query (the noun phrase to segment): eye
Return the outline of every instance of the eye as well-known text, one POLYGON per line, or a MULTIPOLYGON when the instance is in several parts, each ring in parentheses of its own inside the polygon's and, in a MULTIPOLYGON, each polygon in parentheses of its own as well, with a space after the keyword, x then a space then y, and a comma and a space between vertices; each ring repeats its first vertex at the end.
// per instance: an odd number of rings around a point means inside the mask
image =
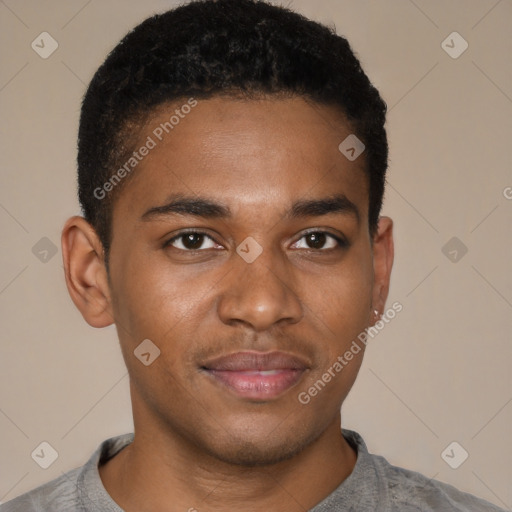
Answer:
POLYGON ((303 249, 326 250, 339 248, 348 246, 347 244, 342 238, 323 231, 312 231, 304 235, 296 242, 291 247, 295 249, 303 249))
POLYGON ((178 235, 166 242, 165 247, 171 246, 179 250, 188 251, 203 250, 217 248, 221 247, 211 237, 204 233, 198 232, 186 232, 178 235))

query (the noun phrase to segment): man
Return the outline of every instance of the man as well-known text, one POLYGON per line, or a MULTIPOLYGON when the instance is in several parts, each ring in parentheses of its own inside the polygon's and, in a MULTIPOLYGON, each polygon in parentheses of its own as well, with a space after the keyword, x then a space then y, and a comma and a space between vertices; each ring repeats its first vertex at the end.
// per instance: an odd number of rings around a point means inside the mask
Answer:
POLYGON ((392 220, 380 216, 387 163, 385 104, 360 67, 346 40, 290 11, 253 0, 205 0, 148 19, 125 37, 95 74, 83 102, 79 134, 79 195, 85 217, 71 217, 63 229, 62 244, 66 280, 71 297, 89 325, 101 328, 115 323, 129 374, 135 433, 105 441, 87 464, 3 506, 1 512, 18 511, 292 511, 491 511, 499 508, 444 484, 392 465, 368 452, 359 434, 341 428, 340 408, 358 374, 366 343, 365 332, 385 314, 393 257, 392 220))

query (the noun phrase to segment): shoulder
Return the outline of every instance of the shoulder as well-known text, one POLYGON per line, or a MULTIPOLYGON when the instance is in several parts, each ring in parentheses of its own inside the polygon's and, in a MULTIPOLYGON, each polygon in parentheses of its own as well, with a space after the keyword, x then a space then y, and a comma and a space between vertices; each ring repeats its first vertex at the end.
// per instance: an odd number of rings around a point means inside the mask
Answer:
POLYGON ((503 510, 482 499, 461 491, 450 485, 427 477, 417 472, 391 465, 381 456, 371 455, 377 471, 386 489, 391 510, 427 512, 502 512, 503 510))
MULTIPOLYGON (((352 473, 332 496, 334 505, 343 504, 348 511, 353 506, 358 510, 376 510, 390 512, 504 512, 504 510, 486 501, 461 491, 450 485, 427 477, 417 472, 409 470, 390 464, 384 457, 369 453, 366 444, 360 435, 356 432, 343 429, 343 435, 358 453, 356 465, 352 473)), ((330 510, 330 508, 319 508, 319 510, 330 510)))
POLYGON ((126 434, 103 441, 84 466, 74 469, 51 481, 24 494, 0 506, 0 512, 85 512, 89 510, 100 511, 112 511, 117 512, 121 510, 112 500, 104 488, 98 470, 98 465, 110 459, 133 440, 133 434, 126 434))
POLYGON ((53 510, 61 512, 76 512, 81 510, 78 499, 78 479, 81 469, 79 468, 70 471, 57 478, 18 497, 0 506, 0 512, 39 512, 53 510))

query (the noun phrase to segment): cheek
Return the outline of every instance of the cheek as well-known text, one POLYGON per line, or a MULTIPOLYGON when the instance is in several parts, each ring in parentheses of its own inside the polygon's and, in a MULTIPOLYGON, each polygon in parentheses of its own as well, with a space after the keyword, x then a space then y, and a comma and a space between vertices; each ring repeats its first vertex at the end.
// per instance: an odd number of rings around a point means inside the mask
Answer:
POLYGON ((185 294, 180 289, 179 283, 170 280, 170 276, 151 265, 146 268, 139 267, 138 271, 126 271, 126 278, 120 282, 116 288, 116 304, 114 308, 118 333, 123 356, 133 385, 137 391, 136 395, 144 398, 144 402, 158 406, 156 397, 168 392, 176 399, 177 393, 181 388, 177 383, 181 380, 186 360, 187 347, 191 342, 196 326, 192 324, 197 306, 196 296, 185 287, 185 294), (145 366, 141 353, 150 351, 150 364, 145 366), (143 352, 139 349, 143 340, 150 340, 152 344, 143 352), (153 353, 158 355, 153 361, 153 353))
POLYGON ((305 275, 303 283, 303 299, 308 308, 319 318, 323 321, 333 334, 340 335, 343 340, 358 335, 367 325, 372 302, 373 274, 371 256, 365 251, 354 248, 344 261, 321 275, 305 275))
POLYGON ((220 278, 215 272, 206 272, 201 275, 193 275, 185 269, 180 269, 165 262, 162 258, 148 258, 142 263, 142 257, 139 262, 135 258, 119 266, 118 275, 125 277, 116 281, 113 295, 115 299, 114 312, 122 345, 132 351, 144 339, 151 339, 161 349, 161 360, 168 360, 167 364, 173 366, 197 341, 198 332, 203 328, 202 323, 211 321, 211 315, 214 299, 215 287, 211 284, 218 282, 220 278))
POLYGON ((115 302, 115 311, 118 320, 130 326, 130 332, 146 335, 145 330, 153 331, 161 322, 172 321, 168 316, 169 312, 177 308, 177 313, 185 309, 186 303, 181 298, 183 288, 180 285, 179 280, 180 272, 172 272, 158 259, 135 247, 133 251, 120 255, 121 250, 117 252, 117 257, 111 266, 116 269, 112 277, 115 302), (155 324, 155 318, 159 319, 159 323, 155 324))

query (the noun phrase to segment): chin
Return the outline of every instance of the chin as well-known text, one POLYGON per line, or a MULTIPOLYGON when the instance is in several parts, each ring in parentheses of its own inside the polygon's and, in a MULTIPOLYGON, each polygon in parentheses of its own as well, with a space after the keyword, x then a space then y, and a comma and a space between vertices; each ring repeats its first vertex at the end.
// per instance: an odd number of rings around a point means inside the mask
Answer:
POLYGON ((232 465, 242 466, 248 468, 274 465, 293 458, 315 441, 320 436, 321 432, 306 434, 297 429, 292 432, 284 432, 277 429, 274 434, 266 432, 261 436, 253 436, 253 440, 248 440, 249 435, 244 436, 238 435, 220 440, 213 446, 203 447, 211 456, 222 462, 232 465))
POLYGON ((304 446, 279 446, 275 447, 261 446, 249 442, 245 442, 236 446, 231 446, 225 450, 212 452, 211 453, 214 457, 223 462, 232 465, 242 466, 247 468, 256 467, 271 466, 292 458, 303 450, 304 446))

